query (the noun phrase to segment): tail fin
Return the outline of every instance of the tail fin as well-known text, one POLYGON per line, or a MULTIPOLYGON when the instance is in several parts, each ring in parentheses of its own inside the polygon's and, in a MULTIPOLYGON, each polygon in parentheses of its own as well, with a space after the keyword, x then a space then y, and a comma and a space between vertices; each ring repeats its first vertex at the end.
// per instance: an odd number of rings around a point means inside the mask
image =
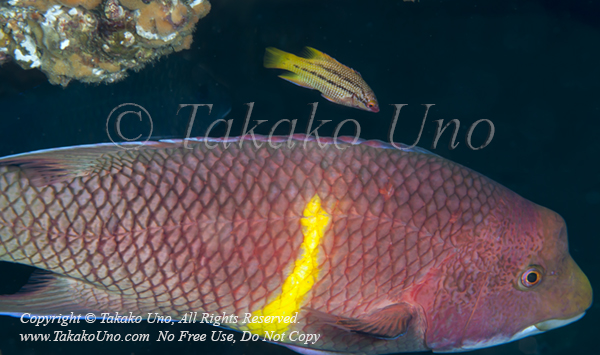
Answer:
POLYGON ((264 68, 270 68, 287 69, 288 62, 294 55, 278 49, 273 47, 267 47, 264 58, 264 68))

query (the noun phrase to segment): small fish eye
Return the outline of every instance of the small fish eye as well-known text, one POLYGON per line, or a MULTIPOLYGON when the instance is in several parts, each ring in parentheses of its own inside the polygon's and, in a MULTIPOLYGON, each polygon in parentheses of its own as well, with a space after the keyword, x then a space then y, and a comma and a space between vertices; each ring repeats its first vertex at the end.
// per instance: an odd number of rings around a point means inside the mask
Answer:
POLYGON ((374 108, 374 104, 372 103, 368 103, 368 107, 372 108, 373 106, 374 108))
POLYGON ((530 288, 540 283, 542 279, 542 275, 541 271, 537 268, 536 267, 532 267, 528 269, 521 275, 520 280, 520 285, 526 288, 530 288))

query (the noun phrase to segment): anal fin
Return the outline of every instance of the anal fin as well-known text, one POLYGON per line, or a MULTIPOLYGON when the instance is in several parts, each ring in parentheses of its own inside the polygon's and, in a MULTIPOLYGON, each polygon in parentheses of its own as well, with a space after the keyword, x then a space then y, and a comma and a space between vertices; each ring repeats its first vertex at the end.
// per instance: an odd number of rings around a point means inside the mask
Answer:
POLYGON ((76 315, 84 316, 89 313, 93 313, 96 317, 100 317, 103 312, 112 313, 116 311, 122 312, 136 309, 136 300, 125 300, 122 294, 113 292, 96 286, 87 282, 41 270, 36 270, 31 276, 27 284, 17 293, 10 295, 0 295, 0 315, 20 316, 26 313, 38 316, 68 315, 72 312, 76 315))
POLYGON ((291 350, 303 355, 349 355, 352 353, 343 352, 327 351, 308 348, 288 344, 278 343, 279 345, 283 345, 291 350))
POLYGON ((40 270, 36 270, 30 277, 29 281, 21 290, 13 295, 0 295, 0 314, 5 315, 19 316, 25 313, 36 315, 52 315, 70 313, 93 312, 94 310, 81 305, 74 296, 74 293, 69 279, 56 274, 40 270))
POLYGON ((320 319, 322 322, 347 331, 387 340, 395 339, 405 334, 408 330, 412 317, 412 307, 406 303, 398 303, 377 309, 359 318, 349 318, 336 316, 313 310, 308 310, 312 315, 320 319))
POLYGON ((329 97, 324 94, 321 94, 321 96, 329 101, 335 103, 339 103, 333 99, 329 97))
POLYGON ((294 73, 290 72, 286 72, 278 76, 281 78, 296 85, 306 88, 313 89, 313 88, 304 82, 301 77, 294 73))

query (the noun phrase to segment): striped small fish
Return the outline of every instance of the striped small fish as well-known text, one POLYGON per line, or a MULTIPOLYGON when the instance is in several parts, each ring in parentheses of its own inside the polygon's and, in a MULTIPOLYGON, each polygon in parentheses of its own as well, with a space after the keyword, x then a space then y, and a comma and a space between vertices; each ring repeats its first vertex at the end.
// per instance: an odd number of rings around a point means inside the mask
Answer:
POLYGON ((375 94, 358 72, 340 63, 328 55, 310 47, 305 47, 301 57, 283 51, 269 46, 266 50, 263 65, 267 68, 277 68, 289 71, 278 77, 300 86, 320 91, 323 97, 332 102, 343 105, 373 112, 379 112, 379 106, 375 94))

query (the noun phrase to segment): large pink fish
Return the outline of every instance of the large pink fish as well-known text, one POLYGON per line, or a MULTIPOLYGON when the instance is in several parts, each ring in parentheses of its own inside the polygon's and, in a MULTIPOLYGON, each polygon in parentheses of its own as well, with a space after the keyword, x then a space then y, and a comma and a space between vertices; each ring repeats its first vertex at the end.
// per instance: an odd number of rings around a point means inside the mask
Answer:
POLYGON ((561 326, 581 318, 593 299, 589 281, 569 255, 565 222, 560 216, 521 197, 484 176, 421 149, 397 149, 378 141, 344 144, 340 150, 328 138, 323 146, 295 135, 290 149, 286 138, 247 140, 242 145, 234 139, 226 149, 221 142, 190 141, 188 150, 181 142, 169 141, 125 146, 103 145, 57 149, 12 156, 0 160, 0 259, 33 266, 51 272, 31 277, 38 284, 13 295, 0 297, 0 312, 13 315, 27 313, 41 315, 116 312, 146 317, 150 311, 180 319, 190 311, 231 317, 221 320, 224 326, 277 341, 303 354, 345 353, 374 354, 429 350, 440 352, 468 350, 500 344, 561 326))

